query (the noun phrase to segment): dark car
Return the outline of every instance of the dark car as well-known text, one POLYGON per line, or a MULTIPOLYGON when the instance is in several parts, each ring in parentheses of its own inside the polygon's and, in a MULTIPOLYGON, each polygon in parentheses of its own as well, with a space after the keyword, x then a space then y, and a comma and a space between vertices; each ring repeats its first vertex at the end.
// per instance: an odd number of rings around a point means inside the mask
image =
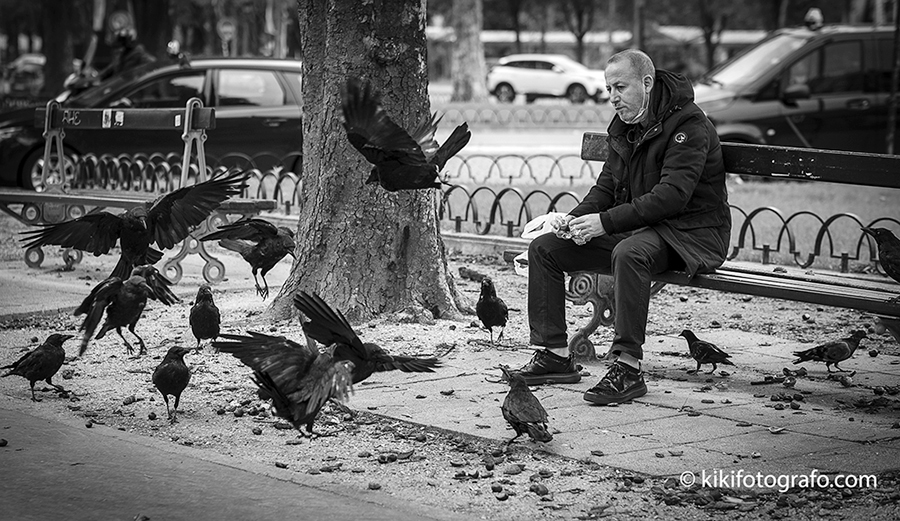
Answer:
MULTIPOLYGON (((880 153, 885 153, 893 50, 893 29, 886 27, 830 25, 815 30, 803 27, 777 30, 745 51, 710 71, 695 87, 696 101, 714 123, 721 139, 727 141, 880 153)), ((900 143, 899 135, 894 150, 900 143)))
MULTIPOLYGON (((216 127, 207 131, 206 152, 212 163, 227 163, 227 158, 250 158, 255 166, 264 170, 278 163, 299 173, 302 150, 301 62, 292 60, 235 58, 194 58, 187 64, 155 62, 126 71, 63 102, 64 108, 161 108, 184 107, 190 98, 197 97, 208 107, 215 107, 216 127)), ((0 185, 34 188, 40 178, 44 146, 43 129, 34 126, 35 107, 0 114, 0 185)), ((179 132, 159 130, 135 130, 123 131, 66 129, 64 142, 65 154, 143 154, 181 152, 184 145, 179 132)))

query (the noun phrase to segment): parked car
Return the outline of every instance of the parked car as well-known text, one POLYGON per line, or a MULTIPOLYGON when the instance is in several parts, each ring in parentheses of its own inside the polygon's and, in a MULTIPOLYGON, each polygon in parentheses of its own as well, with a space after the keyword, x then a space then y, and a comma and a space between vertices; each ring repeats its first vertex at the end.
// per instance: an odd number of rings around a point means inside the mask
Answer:
MULTIPOLYGON (((63 108, 183 108, 191 97, 203 100, 204 107, 215 107, 216 127, 207 131, 206 154, 213 158, 240 155, 272 162, 284 157, 292 157, 291 161, 299 163, 303 140, 302 133, 301 62, 292 60, 235 58, 198 58, 182 63, 159 61, 134 68, 62 101, 63 108)), ((34 127, 35 106, 0 114, 0 185, 34 188, 40 180, 44 147, 43 128, 34 127)), ((86 154, 144 154, 177 152, 184 148, 180 133, 162 130, 87 130, 65 129, 64 155, 86 154)), ((299 164, 287 164, 286 167, 299 171, 299 164)))
MULTIPOLYGON (((720 139, 728 141, 866 152, 885 153, 893 48, 893 28, 885 27, 832 25, 814 29, 800 27, 777 30, 730 60, 712 69, 695 86, 695 99, 716 126, 720 139)), ((895 150, 900 150, 900 135, 895 142, 895 150)))
POLYGON ((490 69, 487 79, 488 90, 502 103, 512 103, 518 94, 524 94, 527 103, 543 97, 567 98, 573 103, 579 104, 591 99, 598 103, 608 101, 609 97, 607 90, 604 71, 590 69, 565 55, 547 54, 517 54, 503 57, 490 69))

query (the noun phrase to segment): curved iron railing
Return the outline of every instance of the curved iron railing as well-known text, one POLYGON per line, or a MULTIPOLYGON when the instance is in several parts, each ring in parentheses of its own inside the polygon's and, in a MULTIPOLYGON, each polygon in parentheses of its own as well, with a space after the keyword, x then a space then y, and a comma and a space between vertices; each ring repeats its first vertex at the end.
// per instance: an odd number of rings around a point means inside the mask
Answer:
MULTIPOLYGON (((468 156, 456 159, 455 167, 451 165, 449 178, 452 183, 442 190, 437 212, 445 230, 486 235, 519 236, 524 225, 534 217, 550 212, 571 210, 580 200, 580 195, 564 188, 575 181, 593 180, 593 166, 575 156, 510 155, 506 156, 468 156), (511 185, 514 181, 535 184, 551 175, 561 186, 527 190, 511 185), (452 182, 459 179, 478 180, 474 187, 452 182), (534 162, 550 162, 550 175, 534 162), (486 161, 487 171, 477 161, 486 161), (572 168, 576 168, 579 174, 571 175, 572 168)), ((886 216, 867 222, 854 213, 840 213, 826 217, 804 210, 787 215, 777 208, 766 206, 747 211, 731 204, 733 223, 733 244, 727 259, 743 258, 764 263, 791 263, 807 269, 817 262, 845 273, 855 269, 850 263, 864 263, 863 270, 876 270, 883 274, 877 260, 877 245, 859 229, 863 226, 883 226, 900 231, 900 219, 886 216)), ((155 154, 148 156, 100 156, 86 155, 76 159, 75 176, 71 183, 73 187, 162 193, 177 188, 181 172, 181 157, 177 154, 155 154)), ((256 158, 233 156, 224 160, 210 158, 208 175, 237 168, 251 173, 250 181, 243 197, 275 200, 284 213, 299 213, 303 186, 302 175, 284 165, 298 162, 299 156, 269 160, 272 165, 266 169, 259 168, 256 158)), ((194 180, 199 176, 193 164, 188 178, 194 180)))
POLYGON ((572 104, 568 102, 561 102, 557 104, 528 104, 524 105, 487 103, 481 104, 461 103, 433 104, 432 110, 443 116, 443 125, 457 125, 465 122, 472 126, 513 127, 528 127, 533 126, 561 128, 579 127, 606 128, 612 116, 613 112, 608 104, 572 104))

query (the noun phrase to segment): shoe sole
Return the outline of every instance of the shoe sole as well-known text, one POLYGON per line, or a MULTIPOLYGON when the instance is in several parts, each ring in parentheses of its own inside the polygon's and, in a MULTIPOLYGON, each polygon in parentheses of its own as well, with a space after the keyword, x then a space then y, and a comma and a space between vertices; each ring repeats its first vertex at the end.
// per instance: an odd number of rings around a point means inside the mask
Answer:
POLYGON ((582 376, 578 373, 572 373, 570 374, 552 374, 536 376, 523 376, 527 385, 531 386, 540 385, 548 383, 560 383, 571 384, 580 382, 582 376))
POLYGON ((608 405, 614 403, 623 403, 638 398, 647 394, 647 388, 645 384, 638 387, 636 387, 619 396, 609 396, 592 393, 589 391, 584 393, 584 400, 595 404, 604 405, 608 405))

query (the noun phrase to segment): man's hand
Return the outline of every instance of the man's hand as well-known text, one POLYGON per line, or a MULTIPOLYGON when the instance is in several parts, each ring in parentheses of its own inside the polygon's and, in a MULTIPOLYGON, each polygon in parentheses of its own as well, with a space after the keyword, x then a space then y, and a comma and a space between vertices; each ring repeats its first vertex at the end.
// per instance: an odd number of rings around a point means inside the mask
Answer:
POLYGON ((562 216, 555 216, 551 221, 551 227, 558 238, 565 239, 571 239, 572 235, 569 226, 570 221, 574 218, 570 215, 564 215, 562 216))
POLYGON ((571 233, 571 237, 576 244, 583 245, 592 239, 606 234, 600 219, 599 213, 588 214, 572 219, 568 223, 568 228, 571 233))

